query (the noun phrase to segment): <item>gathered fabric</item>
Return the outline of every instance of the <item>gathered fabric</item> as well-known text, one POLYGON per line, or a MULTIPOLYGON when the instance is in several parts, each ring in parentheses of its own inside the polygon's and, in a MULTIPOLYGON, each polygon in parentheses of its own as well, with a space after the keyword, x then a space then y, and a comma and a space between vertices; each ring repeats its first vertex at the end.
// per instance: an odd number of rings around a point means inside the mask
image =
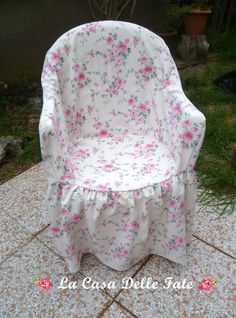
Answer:
POLYGON ((45 200, 44 222, 48 224, 58 251, 65 259, 72 274, 80 269, 82 257, 87 253, 92 253, 104 264, 119 271, 127 270, 149 254, 159 255, 177 263, 187 265, 187 247, 191 239, 196 197, 196 174, 194 169, 204 137, 206 117, 185 97, 176 66, 168 48, 162 39, 147 29, 132 23, 120 21, 100 21, 85 24, 75 28, 62 35, 47 52, 42 72, 43 104, 39 127, 41 151, 48 182, 48 189, 45 200))

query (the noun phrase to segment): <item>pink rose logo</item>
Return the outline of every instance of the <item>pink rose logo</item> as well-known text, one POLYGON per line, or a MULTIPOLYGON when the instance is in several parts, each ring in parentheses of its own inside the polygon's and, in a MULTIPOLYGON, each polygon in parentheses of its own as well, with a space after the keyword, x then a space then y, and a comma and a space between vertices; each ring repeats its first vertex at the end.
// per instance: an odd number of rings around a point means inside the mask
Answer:
POLYGON ((213 286, 217 284, 217 281, 213 279, 207 278, 204 279, 200 282, 198 286, 199 288, 200 289, 206 291, 211 291, 213 287, 213 286))
POLYGON ((46 290, 47 290, 53 286, 52 282, 49 278, 45 277, 46 278, 37 278, 35 282, 41 289, 46 290))

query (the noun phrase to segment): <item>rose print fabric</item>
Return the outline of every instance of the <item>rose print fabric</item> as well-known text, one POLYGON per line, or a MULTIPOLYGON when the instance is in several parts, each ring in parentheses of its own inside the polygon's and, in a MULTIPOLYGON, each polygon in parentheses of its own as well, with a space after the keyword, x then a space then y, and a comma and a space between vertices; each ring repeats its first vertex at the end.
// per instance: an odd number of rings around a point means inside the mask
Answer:
POLYGON ((186 246, 190 241, 194 215, 194 208, 196 197, 196 178, 194 167, 203 141, 205 130, 205 117, 184 95, 176 66, 167 47, 162 39, 143 27, 126 22, 116 21, 101 21, 81 25, 69 31, 60 37, 47 52, 42 72, 43 104, 39 127, 42 158, 43 159, 48 180, 48 190, 46 197, 45 223, 49 223, 58 252, 67 262, 70 272, 79 271, 83 254, 92 253, 103 263, 119 271, 126 270, 149 254, 160 255, 176 263, 187 264, 186 246))

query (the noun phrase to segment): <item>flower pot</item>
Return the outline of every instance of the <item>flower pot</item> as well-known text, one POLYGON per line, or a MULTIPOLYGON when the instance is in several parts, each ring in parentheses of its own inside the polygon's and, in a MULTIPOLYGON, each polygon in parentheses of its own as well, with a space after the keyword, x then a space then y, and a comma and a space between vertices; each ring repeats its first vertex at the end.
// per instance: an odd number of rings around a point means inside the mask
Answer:
POLYGON ((190 12, 185 16, 184 26, 185 24, 185 34, 188 35, 195 36, 204 34, 204 33, 208 19, 211 14, 211 10, 194 10, 190 12))

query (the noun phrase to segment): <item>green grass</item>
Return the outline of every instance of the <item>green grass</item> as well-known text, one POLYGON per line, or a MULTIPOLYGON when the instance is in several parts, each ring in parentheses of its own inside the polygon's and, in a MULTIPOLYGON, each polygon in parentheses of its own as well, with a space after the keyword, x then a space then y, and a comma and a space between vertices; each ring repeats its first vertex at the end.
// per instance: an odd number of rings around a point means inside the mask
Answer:
POLYGON ((236 60, 236 40, 235 42, 236 34, 236 30, 233 30, 222 32, 217 31, 213 29, 209 28, 206 32, 207 38, 210 45, 210 50, 222 54, 220 55, 226 59, 234 60, 236 60))
POLYGON ((198 179, 201 185, 206 189, 201 198, 203 203, 210 205, 214 198, 218 199, 215 209, 222 213, 231 212, 236 202, 236 170, 231 163, 232 151, 231 147, 236 143, 236 95, 229 91, 221 89, 213 84, 213 80, 235 68, 232 62, 227 62, 222 60, 203 65, 183 70, 180 75, 185 93, 191 101, 206 117, 206 132, 203 144, 197 163, 196 167, 198 174, 198 179), (221 201, 223 210, 219 205, 221 201))

